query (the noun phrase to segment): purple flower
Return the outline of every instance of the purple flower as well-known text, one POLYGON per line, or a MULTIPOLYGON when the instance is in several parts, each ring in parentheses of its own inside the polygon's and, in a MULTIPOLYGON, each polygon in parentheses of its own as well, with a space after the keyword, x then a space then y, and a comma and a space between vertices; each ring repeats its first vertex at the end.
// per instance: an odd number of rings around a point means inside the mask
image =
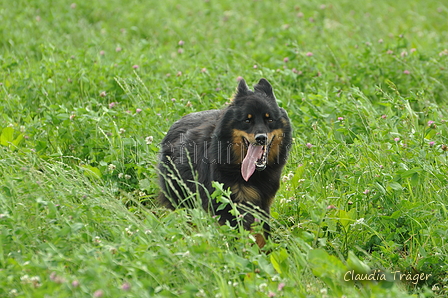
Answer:
POLYGON ((136 109, 136 113, 138 113, 142 112, 142 109, 138 108, 136 109))
POLYGON ((287 57, 286 57, 282 60, 286 63, 289 62, 289 58, 287 57))
POLYGON ((127 291, 130 290, 131 287, 129 283, 125 282, 121 287, 121 288, 123 291, 127 291))
POLYGON ((382 115, 381 117, 382 119, 386 119, 387 117, 387 115, 382 115))
POLYGON ((283 283, 279 283, 278 287, 278 291, 282 291, 285 286, 285 283, 281 282, 283 283))
POLYGON ((314 146, 310 143, 307 143, 306 146, 309 150, 310 149, 314 146))
POLYGON ((391 50, 387 50, 386 53, 387 54, 391 55, 392 53, 393 55, 393 51, 391 50))
POLYGON ((133 65, 132 68, 134 69, 138 69, 140 67, 137 65, 133 65))
POLYGON ((401 140, 399 139, 401 138, 398 137, 394 138, 395 143, 396 142, 399 142, 401 140))
POLYGON ((430 143, 429 141, 429 146, 432 147, 433 147, 435 143, 436 142, 432 141, 430 143))
POLYGON ((239 82, 244 78, 242 76, 238 76, 236 79, 237 82, 239 82))
POLYGON ((72 286, 76 288, 77 287, 80 285, 79 281, 75 280, 72 282, 72 286))
POLYGON ((308 52, 307 51, 306 56, 310 57, 314 55, 313 54, 312 52, 308 52))
POLYGON ((117 47, 116 50, 116 52, 118 52, 122 51, 122 48, 121 47, 117 47))
POLYGON ((338 121, 343 121, 345 119, 342 117, 338 117, 338 119, 337 117, 338 121))
POLYGON ((410 73, 410 71, 408 70, 404 70, 403 73, 407 75, 411 74, 410 73))
POLYGON ((105 53, 106 52, 102 50, 101 52, 100 50, 100 55, 102 55, 102 57, 105 53))
POLYGON ((202 68, 201 71, 202 73, 206 73, 207 71, 207 69, 206 68, 202 68))
POLYGON ((116 104, 115 102, 111 102, 109 105, 109 108, 113 108, 116 104))
POLYGON ((370 193, 370 190, 367 189, 362 193, 366 195, 370 193))
POLYGON ((97 298, 102 297, 103 297, 104 293, 102 290, 98 290, 94 292, 93 297, 97 298))
POLYGON ((328 211, 329 210, 334 209, 336 209, 336 206, 334 205, 331 205, 327 206, 328 211))
POLYGON ((183 46, 184 45, 184 41, 182 40, 181 39, 178 43, 179 46, 183 46))
POLYGON ((257 65, 253 65, 253 68, 256 69, 259 67, 257 65))
POLYGON ((101 97, 106 97, 106 95, 107 95, 105 91, 102 91, 100 94, 101 97))
POLYGON ((434 126, 432 125, 436 122, 431 120, 427 122, 427 124, 429 127, 434 126))

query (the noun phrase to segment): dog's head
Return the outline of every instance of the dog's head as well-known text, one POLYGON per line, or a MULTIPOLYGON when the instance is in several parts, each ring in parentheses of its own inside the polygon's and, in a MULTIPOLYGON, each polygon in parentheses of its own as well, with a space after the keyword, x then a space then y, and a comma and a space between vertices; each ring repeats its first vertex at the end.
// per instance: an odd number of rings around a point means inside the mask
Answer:
POLYGON ((278 162, 281 146, 284 146, 283 141, 286 132, 290 135, 290 126, 286 111, 278 106, 271 84, 265 79, 261 79, 254 87, 254 91, 251 91, 243 79, 239 83, 236 94, 230 107, 231 113, 231 126, 227 126, 232 130, 232 141, 234 161, 241 163, 241 173, 244 180, 248 181, 249 179, 256 170, 262 171, 271 163, 278 162))

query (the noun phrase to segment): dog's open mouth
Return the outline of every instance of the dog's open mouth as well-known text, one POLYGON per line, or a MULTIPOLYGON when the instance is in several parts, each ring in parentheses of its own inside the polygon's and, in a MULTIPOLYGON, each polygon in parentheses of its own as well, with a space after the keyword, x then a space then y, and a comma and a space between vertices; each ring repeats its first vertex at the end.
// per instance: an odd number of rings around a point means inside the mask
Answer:
POLYGON ((259 145, 253 144, 247 140, 248 139, 243 138, 245 144, 247 148, 247 152, 241 166, 241 173, 244 180, 248 181, 250 177, 251 177, 255 170, 261 171, 265 169, 267 164, 267 158, 269 147, 269 145, 259 145))

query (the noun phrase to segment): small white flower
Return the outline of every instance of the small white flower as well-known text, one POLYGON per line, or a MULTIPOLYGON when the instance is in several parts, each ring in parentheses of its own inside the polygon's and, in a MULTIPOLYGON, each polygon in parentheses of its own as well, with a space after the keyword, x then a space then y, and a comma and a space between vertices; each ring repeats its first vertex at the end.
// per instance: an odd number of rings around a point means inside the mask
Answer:
POLYGON ((148 145, 152 144, 153 140, 153 136, 149 136, 145 138, 145 141, 147 145, 148 145))
POLYGON ((350 225, 353 226, 360 225, 364 224, 364 220, 365 222, 364 218, 360 218, 357 220, 352 224, 350 225))
POLYGON ((27 275, 22 276, 20 279, 22 282, 29 282, 29 276, 27 275))

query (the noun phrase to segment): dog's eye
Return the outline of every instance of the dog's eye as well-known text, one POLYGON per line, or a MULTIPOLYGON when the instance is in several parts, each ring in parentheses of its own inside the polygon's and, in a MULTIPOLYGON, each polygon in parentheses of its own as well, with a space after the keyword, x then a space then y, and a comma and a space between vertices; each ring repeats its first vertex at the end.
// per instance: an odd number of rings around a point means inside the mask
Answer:
POLYGON ((273 119, 271 118, 266 119, 269 121, 267 122, 273 122, 273 119))
POLYGON ((244 122, 246 123, 250 123, 251 121, 251 119, 247 118, 244 122))

